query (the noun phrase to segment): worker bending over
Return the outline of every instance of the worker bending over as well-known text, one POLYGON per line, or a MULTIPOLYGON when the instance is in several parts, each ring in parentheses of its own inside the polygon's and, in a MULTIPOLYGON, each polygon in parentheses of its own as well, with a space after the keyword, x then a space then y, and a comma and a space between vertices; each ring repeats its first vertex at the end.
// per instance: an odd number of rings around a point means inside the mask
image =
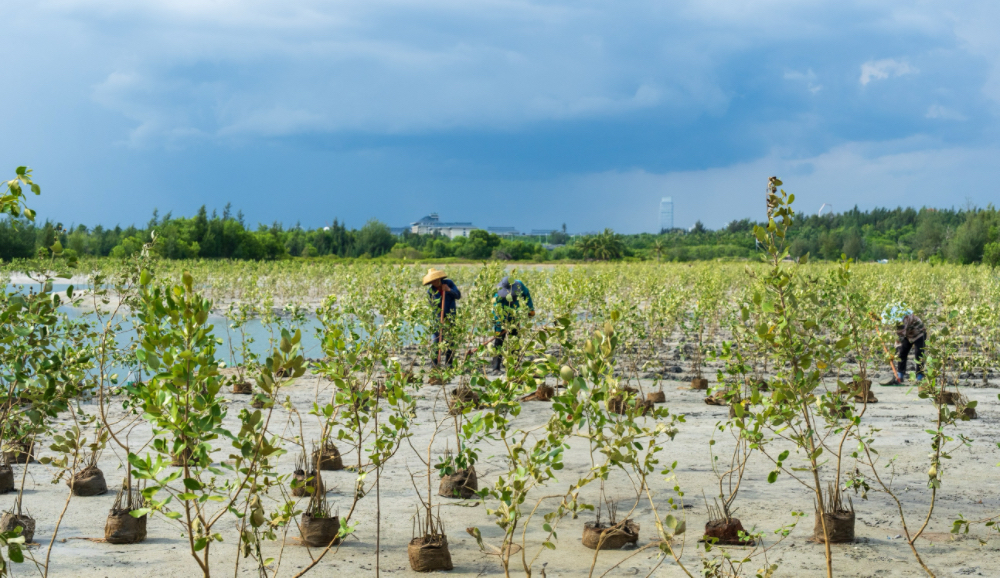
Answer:
POLYGON ((921 319, 910 310, 902 306, 898 305, 892 307, 887 318, 894 323, 897 336, 896 352, 897 356, 897 364, 895 373, 892 378, 882 385, 903 385, 906 378, 906 370, 909 354, 913 350, 916 369, 916 379, 919 383, 923 378, 923 365, 926 336, 926 329, 921 319))
POLYGON ((494 325, 495 336, 493 344, 496 353, 492 363, 492 369, 499 372, 502 367, 502 356, 501 351, 507 335, 518 336, 516 311, 523 302, 527 305, 529 317, 533 317, 535 313, 532 297, 526 285, 521 280, 515 280, 512 284, 508 277, 504 277, 498 285, 494 300, 494 325))

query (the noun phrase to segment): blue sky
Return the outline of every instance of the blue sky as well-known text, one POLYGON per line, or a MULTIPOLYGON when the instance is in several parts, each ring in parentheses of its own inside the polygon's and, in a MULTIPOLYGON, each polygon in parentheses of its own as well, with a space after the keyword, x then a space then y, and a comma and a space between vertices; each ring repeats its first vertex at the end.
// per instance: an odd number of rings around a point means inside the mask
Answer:
POLYGON ((674 197, 676 226, 689 226, 699 219, 713 229, 739 217, 761 218, 766 177, 777 174, 809 213, 830 202, 838 212, 857 206, 982 206, 1000 199, 1000 151, 997 116, 1000 111, 1000 2, 743 0, 661 1, 401 0, 170 0, 47 0, 2 3, 0 12, 9 36, 1 49, 7 87, 0 95, 0 168, 31 165, 44 194, 32 204, 44 220, 109 225, 147 222, 154 207, 181 216, 231 203, 253 221, 321 226, 336 218, 358 227, 371 217, 399 226, 435 210, 445 219, 524 229, 566 226, 572 232, 612 227, 621 232, 655 231, 660 196, 674 197))

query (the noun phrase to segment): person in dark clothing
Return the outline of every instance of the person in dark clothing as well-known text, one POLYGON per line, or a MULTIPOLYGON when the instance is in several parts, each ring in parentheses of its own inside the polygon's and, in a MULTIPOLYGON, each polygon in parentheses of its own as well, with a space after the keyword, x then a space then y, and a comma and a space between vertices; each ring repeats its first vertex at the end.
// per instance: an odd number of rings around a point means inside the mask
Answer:
POLYGON ((453 319, 457 308, 456 301, 461 298, 461 293, 453 281, 447 278, 445 272, 431 268, 423 279, 423 284, 428 287, 427 292, 429 301, 435 310, 436 329, 433 335, 433 344, 440 344, 432 356, 431 365, 443 365, 450 366, 455 355, 447 334, 447 330, 453 319))
POLYGON ((493 370, 500 371, 502 366, 502 356, 500 352, 505 341, 507 335, 517 336, 518 332, 516 327, 510 327, 516 320, 516 314, 515 310, 519 308, 522 302, 527 306, 529 317, 533 317, 535 313, 532 297, 526 285, 521 280, 515 280, 512 284, 508 277, 504 277, 497 287, 497 291, 494 297, 494 325, 495 336, 493 344, 497 354, 493 359, 492 366, 493 370))
POLYGON ((890 380, 882 385, 902 385, 906 378, 906 369, 909 355, 912 350, 914 354, 914 361, 916 368, 916 378, 919 383, 923 378, 923 363, 926 338, 926 329, 921 319, 912 312, 901 307, 893 307, 889 316, 894 320, 898 341, 896 350, 898 359, 896 370, 898 378, 894 375, 890 380))

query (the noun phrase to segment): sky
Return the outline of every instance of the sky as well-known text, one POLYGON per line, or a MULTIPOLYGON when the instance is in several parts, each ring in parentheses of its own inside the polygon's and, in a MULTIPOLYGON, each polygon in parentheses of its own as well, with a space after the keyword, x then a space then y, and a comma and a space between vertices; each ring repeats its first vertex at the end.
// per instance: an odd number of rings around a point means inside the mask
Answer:
POLYGON ((571 233, 613 228, 622 233, 659 231, 659 199, 673 196, 676 227, 690 227, 697 219, 713 229, 739 218, 763 219, 766 178, 778 175, 802 212, 815 213, 825 202, 838 212, 852 208, 985 206, 1000 200, 1000 1, 596 0, 26 0, 0 3, 7 38, 0 48, 6 87, 0 94, 0 180, 21 164, 30 166, 44 194, 29 203, 42 220, 102 226, 145 224, 153 212, 192 215, 203 205, 220 211, 229 202, 251 222, 320 227, 336 220, 358 228, 371 218, 400 227, 436 210, 444 221, 471 221, 477 226, 514 226, 521 230, 566 227, 571 233))

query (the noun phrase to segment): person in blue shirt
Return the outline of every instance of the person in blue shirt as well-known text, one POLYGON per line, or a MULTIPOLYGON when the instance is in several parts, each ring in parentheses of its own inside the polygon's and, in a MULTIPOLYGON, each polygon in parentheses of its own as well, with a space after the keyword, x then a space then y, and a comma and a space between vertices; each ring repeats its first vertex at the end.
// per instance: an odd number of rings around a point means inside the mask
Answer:
POLYGON ((447 327, 453 319, 457 308, 456 301, 461 298, 461 293, 453 281, 448 278, 445 272, 431 268, 423 279, 423 285, 428 286, 427 292, 429 301, 434 308, 437 322, 433 338, 433 344, 441 344, 432 355, 431 366, 440 365, 450 366, 453 360, 454 352, 446 334, 447 327))
POLYGON ((526 285, 521 280, 510 281, 509 277, 504 277, 498 285, 494 298, 494 325, 495 336, 493 344, 497 354, 493 359, 492 365, 493 371, 500 371, 502 366, 502 356, 500 352, 508 334, 514 336, 518 334, 517 327, 511 327, 516 321, 515 310, 519 308, 522 302, 527 306, 529 317, 533 317, 535 313, 532 297, 526 285))

